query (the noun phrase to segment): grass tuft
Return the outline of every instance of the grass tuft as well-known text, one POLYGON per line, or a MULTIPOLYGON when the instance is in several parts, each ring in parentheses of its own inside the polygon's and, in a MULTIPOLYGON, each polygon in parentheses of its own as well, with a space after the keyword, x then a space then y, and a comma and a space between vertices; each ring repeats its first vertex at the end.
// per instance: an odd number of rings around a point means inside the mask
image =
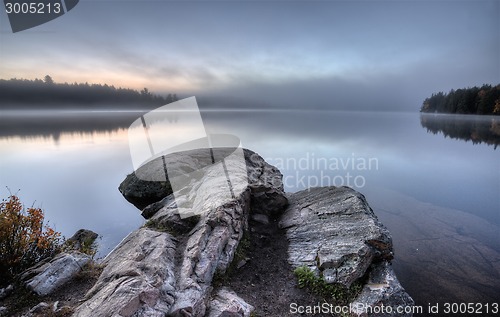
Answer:
POLYGON ((319 276, 319 278, 308 266, 302 266, 295 269, 294 273, 297 278, 299 288, 306 288, 313 293, 322 297, 328 300, 333 300, 334 303, 338 305, 344 305, 354 300, 360 293, 363 287, 363 283, 359 280, 353 283, 350 288, 348 288, 341 284, 336 283, 330 284, 325 281, 323 277, 319 276))

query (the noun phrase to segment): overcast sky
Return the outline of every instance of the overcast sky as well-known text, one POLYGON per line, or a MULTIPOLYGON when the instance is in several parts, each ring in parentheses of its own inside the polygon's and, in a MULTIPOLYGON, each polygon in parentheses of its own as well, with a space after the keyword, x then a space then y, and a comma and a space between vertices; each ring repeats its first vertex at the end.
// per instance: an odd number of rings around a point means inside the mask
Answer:
POLYGON ((12 34, 5 12, 0 12, 0 78, 41 78, 49 73, 56 82, 108 83, 117 86, 139 88, 147 87, 156 92, 176 92, 182 95, 215 95, 263 101, 268 105, 341 109, 400 110, 418 110, 422 100, 433 92, 489 83, 500 84, 500 1, 209 1, 81 1, 74 9, 60 18, 30 30, 12 34))

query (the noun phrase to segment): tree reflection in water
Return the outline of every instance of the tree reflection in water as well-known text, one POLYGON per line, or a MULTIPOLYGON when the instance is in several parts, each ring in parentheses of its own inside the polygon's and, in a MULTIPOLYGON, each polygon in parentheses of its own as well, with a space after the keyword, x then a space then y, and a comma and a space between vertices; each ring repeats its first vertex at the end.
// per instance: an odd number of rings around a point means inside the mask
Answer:
POLYGON ((495 150, 500 143, 500 117, 496 116, 462 115, 436 114, 421 114, 420 120, 422 127, 427 129, 427 132, 434 134, 442 133, 445 138, 460 139, 467 142, 470 141, 474 144, 479 144, 483 143, 494 146, 495 150))

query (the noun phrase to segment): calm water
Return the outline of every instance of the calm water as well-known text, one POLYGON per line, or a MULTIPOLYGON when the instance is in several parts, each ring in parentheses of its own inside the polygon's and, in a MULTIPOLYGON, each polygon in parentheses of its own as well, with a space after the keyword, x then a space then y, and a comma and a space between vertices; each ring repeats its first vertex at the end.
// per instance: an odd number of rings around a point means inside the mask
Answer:
MULTIPOLYGON (((254 150, 283 171, 286 191, 292 192, 312 186, 348 185, 364 193, 375 211, 393 234, 396 251, 395 268, 403 284, 420 303, 433 299, 474 300, 481 297, 488 302, 493 294, 500 293, 499 287, 488 283, 500 281, 499 233, 500 215, 500 151, 494 147, 500 140, 499 120, 492 117, 471 117, 433 116, 425 120, 415 113, 379 113, 272 111, 204 111, 202 115, 208 133, 230 133, 240 137, 243 146, 254 150), (419 259, 426 257, 441 258, 446 255, 437 249, 430 249, 423 255, 426 245, 413 245, 419 241, 427 241, 429 235, 434 235, 432 247, 447 249, 460 238, 469 239, 467 243, 476 247, 489 264, 471 276, 467 270, 454 276, 455 284, 438 283, 420 266, 419 259), (456 296, 455 288, 463 284, 471 285, 471 295, 456 296), (451 132, 450 127, 463 126, 460 133, 451 132), (435 237, 449 229, 451 233, 443 237, 435 237), (447 131, 438 130, 440 120, 447 131), (401 229, 411 223, 414 229, 401 229), (421 280, 417 286, 415 277, 421 280), (423 289, 429 289, 424 296, 423 289)), ((11 192, 19 195, 27 205, 42 206, 50 223, 68 237, 79 228, 92 229, 100 234, 100 256, 104 255, 126 235, 143 223, 140 213, 122 197, 116 187, 132 169, 127 137, 127 128, 140 114, 125 112, 51 112, 27 113, 3 112, 0 118, 0 195, 6 197, 11 192)), ((471 263, 471 271, 481 266, 471 263)), ((443 264, 457 255, 450 254, 443 264)))

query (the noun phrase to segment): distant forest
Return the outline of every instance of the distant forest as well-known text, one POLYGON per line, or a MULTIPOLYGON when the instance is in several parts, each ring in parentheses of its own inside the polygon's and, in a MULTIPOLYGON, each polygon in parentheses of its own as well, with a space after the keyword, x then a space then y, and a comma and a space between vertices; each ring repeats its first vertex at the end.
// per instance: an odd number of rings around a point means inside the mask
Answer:
POLYGON ((140 91, 126 88, 117 88, 113 86, 97 84, 79 83, 67 84, 69 83, 57 83, 48 75, 43 79, 28 80, 26 79, 12 79, 8 80, 0 79, 0 109, 11 108, 16 109, 24 106, 49 105, 52 107, 67 107, 98 104, 115 105, 143 106, 148 108, 161 106, 177 100, 177 96, 170 94, 166 97, 153 94, 146 88, 140 91))
POLYGON ((448 93, 441 92, 434 94, 429 98, 425 99, 421 108, 420 112, 430 113, 435 112, 442 113, 465 114, 494 115, 500 115, 500 84, 493 86, 484 84, 482 87, 476 87, 454 90, 453 89, 448 93))

